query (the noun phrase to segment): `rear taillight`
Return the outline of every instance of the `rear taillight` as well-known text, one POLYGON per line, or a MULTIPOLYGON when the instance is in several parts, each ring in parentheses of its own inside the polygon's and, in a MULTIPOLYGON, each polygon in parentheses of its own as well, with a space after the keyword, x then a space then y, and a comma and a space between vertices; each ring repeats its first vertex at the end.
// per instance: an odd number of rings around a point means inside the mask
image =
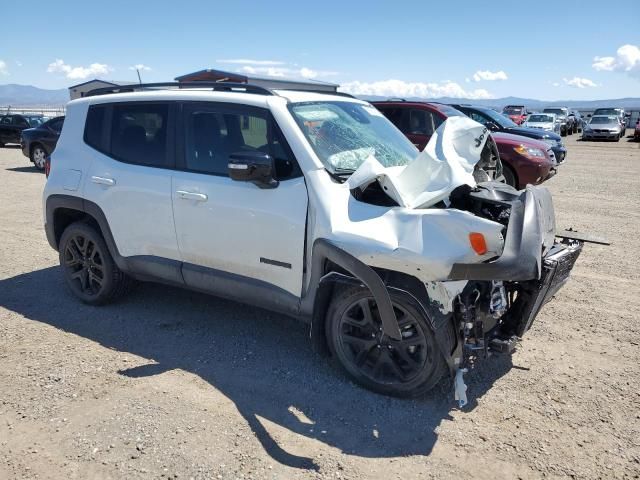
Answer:
POLYGON ((44 171, 46 176, 47 179, 48 177, 50 172, 51 162, 51 158, 50 156, 46 156, 45 161, 44 171))

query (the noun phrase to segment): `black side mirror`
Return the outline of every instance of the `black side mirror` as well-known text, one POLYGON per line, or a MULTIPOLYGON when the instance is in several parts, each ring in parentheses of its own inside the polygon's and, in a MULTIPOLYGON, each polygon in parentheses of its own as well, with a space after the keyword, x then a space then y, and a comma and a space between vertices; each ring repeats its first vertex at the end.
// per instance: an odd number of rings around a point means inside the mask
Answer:
POLYGON ((486 123, 485 121, 485 125, 488 129, 492 131, 496 131, 500 129, 499 128, 496 123, 495 123, 491 121, 487 121, 486 123))
POLYGON ((274 159, 269 155, 265 153, 257 151, 249 151, 245 152, 239 152, 231 154, 228 166, 229 175, 232 180, 252 182, 260 188, 265 189, 277 188, 279 182, 274 178, 275 172, 275 166, 274 159))

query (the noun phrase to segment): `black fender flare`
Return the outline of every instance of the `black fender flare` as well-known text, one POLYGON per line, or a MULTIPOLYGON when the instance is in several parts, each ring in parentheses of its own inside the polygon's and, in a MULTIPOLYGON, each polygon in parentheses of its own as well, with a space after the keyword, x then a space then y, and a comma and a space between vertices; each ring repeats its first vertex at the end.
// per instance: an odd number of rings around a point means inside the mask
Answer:
POLYGON ((309 290, 301 303, 301 312, 305 313, 313 318, 314 313, 319 309, 316 300, 324 300, 318 295, 325 276, 324 266, 328 259, 348 272, 371 291, 380 312, 383 330, 385 334, 392 338, 399 340, 401 335, 396 316, 385 284, 378 274, 371 268, 327 239, 321 238, 314 242, 312 250, 312 272, 309 290))
MULTIPOLYGON (((379 298, 389 306, 392 316, 387 317, 387 322, 393 322, 393 328, 400 334, 389 292, 393 291, 418 308, 422 312, 436 339, 437 348, 448 366, 450 373, 454 374, 457 367, 456 360, 461 358, 462 352, 461 344, 457 337, 453 323, 453 314, 443 314, 439 309, 439 305, 429 299, 427 292, 413 292, 412 289, 385 283, 375 270, 363 263, 328 240, 319 238, 313 245, 313 262, 311 290, 302 302, 302 310, 309 309, 311 321, 309 332, 313 350, 326 357, 329 353, 325 335, 326 312, 332 297, 334 288, 340 285, 358 285, 369 288, 380 310, 379 298), (350 273, 350 275, 335 271, 324 272, 324 264, 327 259, 350 273), (363 275, 370 281, 374 288, 364 280, 363 275)), ((380 309, 384 328, 384 318, 380 309)))
POLYGON ((55 231, 55 213, 57 209, 62 208, 79 211, 83 213, 95 220, 100 229, 110 254, 119 268, 123 271, 129 271, 128 265, 126 260, 119 252, 107 220, 101 208, 96 204, 90 201, 77 196, 60 194, 54 194, 47 197, 45 207, 45 230, 47 239, 50 245, 54 250, 58 251, 58 242, 55 231))

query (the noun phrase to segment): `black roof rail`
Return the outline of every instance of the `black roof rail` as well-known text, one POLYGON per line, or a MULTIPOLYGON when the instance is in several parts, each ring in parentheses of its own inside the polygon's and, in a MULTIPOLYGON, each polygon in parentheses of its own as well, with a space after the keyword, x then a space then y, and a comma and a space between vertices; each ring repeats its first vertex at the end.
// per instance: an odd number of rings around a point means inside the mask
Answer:
POLYGON ((272 91, 266 88, 255 85, 242 83, 222 82, 193 81, 191 82, 166 82, 156 83, 138 84, 118 85, 110 87, 104 87, 91 90, 84 95, 84 97, 95 96, 110 94, 159 89, 165 89, 172 87, 179 89, 210 89, 214 91, 229 91, 245 93, 249 93, 261 95, 275 95, 272 91))

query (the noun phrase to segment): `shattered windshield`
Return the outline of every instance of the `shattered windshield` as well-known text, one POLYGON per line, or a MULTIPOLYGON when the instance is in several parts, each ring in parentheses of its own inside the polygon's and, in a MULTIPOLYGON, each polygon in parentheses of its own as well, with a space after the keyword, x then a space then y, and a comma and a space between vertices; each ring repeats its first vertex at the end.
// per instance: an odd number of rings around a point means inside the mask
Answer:
POLYGON ((353 172, 370 156, 374 156, 384 167, 407 165, 415 158, 418 152, 411 142, 388 120, 374 106, 350 102, 328 101, 304 102, 291 104, 289 108, 294 118, 315 152, 328 170, 333 173, 353 172))

